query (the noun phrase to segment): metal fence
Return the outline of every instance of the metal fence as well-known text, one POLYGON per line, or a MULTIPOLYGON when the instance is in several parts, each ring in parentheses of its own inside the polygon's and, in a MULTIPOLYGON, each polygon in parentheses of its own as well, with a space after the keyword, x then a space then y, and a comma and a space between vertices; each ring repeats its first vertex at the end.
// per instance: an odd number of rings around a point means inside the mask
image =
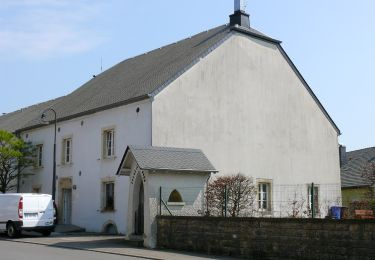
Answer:
POLYGON ((197 187, 185 187, 181 188, 167 187, 160 187, 159 191, 158 206, 158 214, 163 215, 186 216, 216 216, 259 217, 272 217, 276 218, 287 217, 312 218, 322 218, 328 215, 331 206, 341 206, 341 188, 339 184, 324 184, 310 183, 308 184, 284 185, 275 185, 269 184, 268 189, 254 184, 251 190, 252 194, 248 194, 250 199, 241 201, 240 209, 236 209, 236 203, 232 196, 230 188, 224 187, 219 190, 215 191, 215 198, 210 198, 210 194, 207 191, 207 186, 197 187))
POLYGON ((185 187, 176 189, 172 187, 160 187, 159 194, 159 214, 163 215, 186 216, 191 216, 204 215, 205 199, 205 187, 185 187), (178 197, 177 192, 181 198, 175 198, 178 197))

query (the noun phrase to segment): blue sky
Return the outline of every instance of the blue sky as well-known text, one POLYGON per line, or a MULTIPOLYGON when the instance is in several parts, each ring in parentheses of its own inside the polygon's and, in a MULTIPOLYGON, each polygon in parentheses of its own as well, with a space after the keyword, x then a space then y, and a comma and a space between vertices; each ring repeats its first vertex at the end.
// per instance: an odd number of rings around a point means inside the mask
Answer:
MULTIPOLYGON (((0 0, 0 113, 10 112, 20 108, 68 94, 90 79, 92 75, 100 73, 101 58, 104 70, 125 59, 228 22, 228 15, 233 12, 233 0, 161 0, 157 1, 123 0, 0 0)), ((343 133, 339 140, 351 150, 375 145, 375 86, 373 78, 375 73, 375 49, 373 45, 375 38, 375 1, 369 0, 317 0, 313 1, 277 0, 247 0, 247 10, 251 16, 251 23, 253 27, 272 37, 283 41, 283 46, 343 133)))

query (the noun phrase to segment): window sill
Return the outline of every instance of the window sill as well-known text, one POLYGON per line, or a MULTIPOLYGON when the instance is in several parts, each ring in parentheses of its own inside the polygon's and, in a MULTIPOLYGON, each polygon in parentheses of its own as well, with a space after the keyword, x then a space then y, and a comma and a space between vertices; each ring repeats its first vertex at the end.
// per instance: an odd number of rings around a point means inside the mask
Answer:
POLYGON ((71 163, 62 163, 56 166, 63 167, 68 167, 73 165, 72 161, 71 163))
POLYGON ((185 206, 186 203, 184 202, 167 202, 167 205, 170 206, 185 206))
POLYGON ((263 216, 271 216, 272 215, 272 211, 270 210, 258 210, 258 213, 262 215, 263 216))
POLYGON ((104 161, 108 161, 117 159, 117 156, 110 156, 108 157, 102 157, 103 162, 104 161))
POLYGON ((99 211, 102 213, 112 213, 117 211, 114 209, 103 209, 99 211))

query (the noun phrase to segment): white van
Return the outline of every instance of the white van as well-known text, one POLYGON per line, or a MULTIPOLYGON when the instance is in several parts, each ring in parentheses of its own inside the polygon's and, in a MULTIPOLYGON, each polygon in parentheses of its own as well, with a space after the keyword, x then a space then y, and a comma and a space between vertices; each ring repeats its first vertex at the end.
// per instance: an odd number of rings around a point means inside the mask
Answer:
POLYGON ((11 193, 7 194, 0 194, 0 231, 5 231, 9 237, 16 237, 20 234, 22 230, 29 231, 35 231, 41 233, 45 236, 49 236, 54 229, 55 210, 51 195, 45 194, 34 194, 11 193))

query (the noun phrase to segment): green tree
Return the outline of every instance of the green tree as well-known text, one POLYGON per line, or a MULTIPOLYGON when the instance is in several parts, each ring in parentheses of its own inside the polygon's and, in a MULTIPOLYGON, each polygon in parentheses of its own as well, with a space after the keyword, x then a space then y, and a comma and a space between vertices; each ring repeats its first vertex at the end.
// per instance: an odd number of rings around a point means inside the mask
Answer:
POLYGON ((13 134, 6 131, 0 129, 0 192, 5 193, 8 191, 12 190, 17 186, 17 182, 27 168, 34 165, 35 162, 34 157, 34 149, 31 143, 25 142, 21 139, 17 137, 13 134))

